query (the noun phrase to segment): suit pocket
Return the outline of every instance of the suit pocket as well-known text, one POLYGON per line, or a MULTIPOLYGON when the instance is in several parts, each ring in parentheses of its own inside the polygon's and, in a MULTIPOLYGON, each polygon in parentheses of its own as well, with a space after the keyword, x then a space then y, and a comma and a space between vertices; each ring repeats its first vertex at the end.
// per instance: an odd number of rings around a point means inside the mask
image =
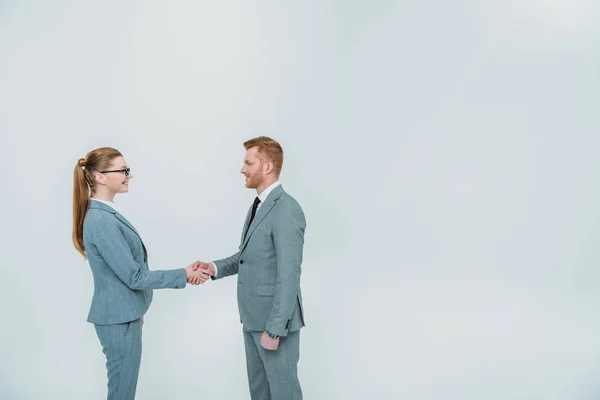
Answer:
POLYGON ((275 286, 257 286, 256 289, 256 293, 260 296, 274 296, 275 290, 275 286))
POLYGON ((125 328, 124 337, 127 337, 131 335, 132 330, 132 326, 135 321, 130 321, 128 322, 123 324, 125 328))

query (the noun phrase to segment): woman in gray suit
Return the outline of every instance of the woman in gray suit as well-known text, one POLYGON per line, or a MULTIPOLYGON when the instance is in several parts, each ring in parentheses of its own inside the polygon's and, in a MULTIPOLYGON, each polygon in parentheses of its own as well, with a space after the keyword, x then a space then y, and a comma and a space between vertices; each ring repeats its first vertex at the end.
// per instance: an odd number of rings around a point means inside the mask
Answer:
POLYGON ((187 282, 201 284, 209 277, 204 270, 193 271, 192 266, 175 270, 149 271, 147 251, 138 233, 128 220, 114 207, 113 200, 116 194, 129 192, 128 185, 133 176, 121 153, 113 148, 104 147, 93 150, 77 162, 74 173, 73 222, 73 242, 77 251, 87 258, 93 274, 94 290, 87 322, 93 323, 107 360, 108 400, 129 400, 135 398, 136 389, 141 358, 143 317, 152 301, 152 289, 173 288, 184 288, 187 282))

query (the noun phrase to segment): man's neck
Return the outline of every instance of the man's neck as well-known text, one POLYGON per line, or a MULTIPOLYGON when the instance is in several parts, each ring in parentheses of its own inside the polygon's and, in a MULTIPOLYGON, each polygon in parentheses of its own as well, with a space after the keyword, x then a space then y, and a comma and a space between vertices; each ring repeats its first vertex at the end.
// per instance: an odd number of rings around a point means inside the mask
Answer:
POLYGON ((262 184, 256 189, 257 195, 259 195, 276 182, 277 182, 278 179, 274 179, 274 180, 269 181, 262 184))

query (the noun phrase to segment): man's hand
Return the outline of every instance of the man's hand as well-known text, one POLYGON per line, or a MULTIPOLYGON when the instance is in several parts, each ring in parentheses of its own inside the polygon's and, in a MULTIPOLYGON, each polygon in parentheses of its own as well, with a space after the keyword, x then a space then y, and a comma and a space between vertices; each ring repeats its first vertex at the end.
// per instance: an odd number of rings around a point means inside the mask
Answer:
POLYGON ((279 341, 280 338, 273 339, 268 335, 267 331, 264 331, 261 336, 260 343, 260 344, 263 348, 267 350, 274 351, 278 349, 279 341))
POLYGON ((192 266, 194 271, 198 270, 199 269, 205 270, 210 276, 214 276, 216 273, 214 266, 212 263, 208 263, 200 261, 197 261, 190 265, 192 266))
POLYGON ((194 268, 194 263, 185 268, 186 274, 187 282, 191 284, 196 285, 203 283, 209 278, 207 271, 203 269, 194 268))

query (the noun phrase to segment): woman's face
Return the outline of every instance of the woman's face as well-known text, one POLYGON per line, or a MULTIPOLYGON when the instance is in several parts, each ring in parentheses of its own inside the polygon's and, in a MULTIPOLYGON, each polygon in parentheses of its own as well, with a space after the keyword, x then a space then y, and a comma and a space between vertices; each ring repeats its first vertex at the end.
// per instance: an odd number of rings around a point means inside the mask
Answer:
POLYGON ((119 156, 113 160, 109 168, 106 170, 100 172, 101 177, 98 177, 106 188, 113 193, 124 193, 128 192, 128 181, 133 178, 133 175, 131 174, 123 157, 119 156))

